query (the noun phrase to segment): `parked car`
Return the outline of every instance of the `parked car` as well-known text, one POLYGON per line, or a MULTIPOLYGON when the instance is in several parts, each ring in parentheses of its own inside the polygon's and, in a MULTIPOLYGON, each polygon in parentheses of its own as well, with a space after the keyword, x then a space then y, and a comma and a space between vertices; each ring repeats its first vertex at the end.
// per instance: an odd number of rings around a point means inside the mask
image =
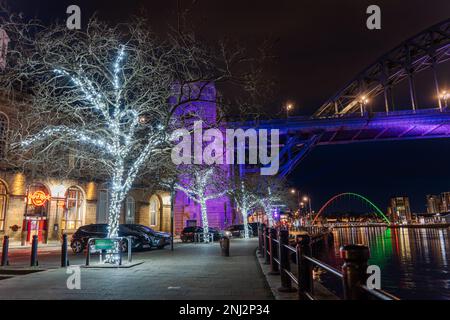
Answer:
MULTIPOLYGON (((80 227, 72 236, 71 240, 70 245, 74 253, 80 253, 87 247, 87 243, 90 238, 107 238, 107 224, 91 224, 80 227)), ((128 227, 124 225, 120 225, 118 235, 120 237, 131 237, 132 250, 138 250, 143 248, 146 246, 153 246, 154 243, 153 238, 146 233, 142 231, 128 227)), ((126 252, 128 248, 128 241, 124 241, 120 243, 120 245, 122 251, 126 252)))
MULTIPOLYGON (((240 224, 238 225, 232 225, 226 228, 225 227, 224 233, 226 236, 233 237, 244 237, 244 224, 240 224)), ((254 233, 252 228, 249 224, 248 226, 248 230, 250 237, 252 237, 254 233)))
POLYGON ((151 247, 155 247, 159 249, 161 249, 165 246, 170 244, 171 242, 171 234, 166 232, 156 231, 149 227, 143 225, 137 224, 124 224, 123 226, 127 227, 127 228, 137 232, 141 232, 145 234, 149 237, 149 241, 147 245, 151 248, 151 247))
MULTIPOLYGON (((189 227, 185 227, 182 231, 180 235, 180 239, 184 242, 189 242, 187 241, 194 242, 195 240, 195 235, 198 234, 201 238, 202 240, 203 234, 203 228, 201 227, 196 227, 193 226, 189 227)), ((209 227, 209 234, 213 234, 213 241, 216 241, 220 239, 221 235, 220 231, 217 228, 209 227)))

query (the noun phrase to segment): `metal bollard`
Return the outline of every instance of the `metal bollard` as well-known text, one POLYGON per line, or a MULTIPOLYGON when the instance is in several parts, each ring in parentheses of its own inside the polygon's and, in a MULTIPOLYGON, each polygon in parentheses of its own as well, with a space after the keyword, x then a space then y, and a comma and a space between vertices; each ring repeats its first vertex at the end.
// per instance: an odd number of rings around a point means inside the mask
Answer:
POLYGON ((227 237, 225 236, 220 239, 221 253, 221 255, 224 256, 228 257, 230 255, 229 253, 230 243, 230 239, 227 237))
POLYGON ((270 234, 270 230, 267 226, 264 230, 264 250, 265 264, 270 264, 270 256, 268 250, 269 252, 269 232, 270 234))
POLYGON ((351 244, 340 247, 340 255, 344 262, 342 269, 343 277, 344 299, 347 300, 360 300, 368 298, 367 294, 361 289, 360 285, 365 284, 368 276, 366 272, 370 255, 369 248, 364 245, 351 244))
POLYGON ((279 260, 278 251, 278 246, 274 244, 274 239, 278 238, 277 237, 277 230, 273 228, 270 229, 269 237, 269 241, 270 261, 270 270, 269 274, 273 275, 277 275, 280 273, 278 264, 275 259, 278 258, 279 260))
POLYGON ((1 266, 8 266, 9 264, 8 253, 9 255, 9 236, 5 235, 4 237, 2 249, 1 266))
POLYGON ((31 259, 30 266, 35 267, 33 266, 38 266, 38 237, 37 235, 33 235, 32 240, 32 245, 31 250, 32 248, 31 255, 31 259))
MULTIPOLYGON (((85 265, 88 266, 90 265, 90 242, 88 239, 86 250, 86 261, 85 265)), ((100 255, 102 254, 101 252, 100 255)))
POLYGON ((61 267, 67 267, 69 264, 68 258, 67 241, 67 234, 63 234, 63 238, 61 252, 61 267))
POLYGON ((289 230, 280 230, 279 235, 279 245, 280 261, 280 265, 281 287, 277 291, 284 292, 294 292, 297 290, 292 287, 292 282, 290 276, 284 271, 290 271, 290 260, 289 258, 290 250, 285 247, 289 245, 289 230))
POLYGON ((313 294, 313 281, 312 268, 311 264, 308 260, 304 258, 304 255, 311 256, 311 237, 308 235, 302 235, 297 237, 297 245, 296 249, 297 253, 297 267, 299 287, 299 292, 298 292, 301 297, 306 297, 313 294))

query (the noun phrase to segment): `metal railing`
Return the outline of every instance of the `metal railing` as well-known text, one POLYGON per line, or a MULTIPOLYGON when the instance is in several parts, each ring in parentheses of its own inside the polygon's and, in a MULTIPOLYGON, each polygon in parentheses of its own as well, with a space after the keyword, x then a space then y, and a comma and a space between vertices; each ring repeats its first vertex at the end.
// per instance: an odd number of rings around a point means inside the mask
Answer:
MULTIPOLYGON (((119 243, 119 244, 124 241, 126 238, 127 242, 127 247, 128 263, 132 263, 132 256, 131 252, 132 248, 132 242, 130 238, 131 237, 117 237, 115 238, 89 238, 88 242, 87 243, 86 264, 84 265, 88 266, 90 265, 91 243, 97 240, 111 240, 119 243)), ((122 247, 119 245, 118 251, 119 257, 119 265, 122 265, 122 247)), ((101 262, 103 249, 100 249, 100 256, 99 254, 100 260, 100 264, 101 262)))
MULTIPOLYGON (((341 256, 344 261, 341 271, 313 257, 312 252, 313 237, 310 235, 298 235, 296 239, 296 243, 295 247, 289 244, 289 230, 278 230, 261 225, 258 229, 259 241, 259 252, 264 259, 265 263, 270 265, 269 275, 280 275, 281 281, 281 286, 278 290, 281 292, 292 292, 297 291, 300 299, 316 300, 314 292, 313 267, 317 267, 327 271, 333 276, 341 280, 345 300, 399 300, 397 297, 382 290, 376 289, 370 289, 366 286, 367 274, 366 272, 369 258, 369 250, 367 246, 350 244, 340 248, 341 256), (291 272, 291 259, 293 255, 295 262, 296 273, 291 272), (296 285, 297 289, 293 287, 293 283, 296 285)), ((327 240, 323 237, 318 237, 318 239, 327 240)))
MULTIPOLYGON (((194 243, 197 243, 204 242, 205 238, 204 233, 195 233, 194 236, 194 243)), ((205 243, 214 243, 214 235, 212 233, 208 233, 208 242, 205 243)))

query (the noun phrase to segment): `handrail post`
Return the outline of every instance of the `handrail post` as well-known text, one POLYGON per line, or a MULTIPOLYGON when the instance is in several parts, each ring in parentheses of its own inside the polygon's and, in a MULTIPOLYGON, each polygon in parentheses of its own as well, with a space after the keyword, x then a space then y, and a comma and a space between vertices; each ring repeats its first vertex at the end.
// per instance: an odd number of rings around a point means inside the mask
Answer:
POLYGON ((303 256, 311 256, 311 237, 308 235, 301 235, 297 237, 297 260, 298 270, 299 294, 301 294, 303 298, 307 298, 307 294, 313 295, 313 287, 312 264, 303 256))
POLYGON ((290 256, 289 251, 287 247, 285 247, 289 245, 289 230, 279 230, 279 249, 280 263, 280 267, 281 287, 277 291, 284 292, 295 292, 296 290, 292 286, 292 281, 289 275, 284 271, 290 271, 290 256))
POLYGON ((270 250, 269 243, 269 227, 265 227, 264 232, 264 250, 265 264, 270 264, 270 255, 268 251, 270 250))
POLYGON ((264 230, 265 224, 261 224, 258 226, 258 230, 259 248, 258 247, 260 257, 264 257, 263 247, 264 245, 264 230))
POLYGON ((9 265, 9 261, 8 257, 9 253, 9 236, 5 235, 4 237, 2 249, 1 266, 5 266, 9 265))
POLYGON ((68 259, 67 242, 67 234, 63 234, 63 238, 61 252, 61 267, 67 267, 68 265, 68 259))
POLYGON ((274 275, 278 275, 279 273, 279 268, 278 264, 275 260, 276 256, 279 260, 278 252, 277 248, 279 247, 273 243, 276 241, 274 241, 277 237, 277 231, 274 227, 270 229, 269 237, 269 241, 270 261, 270 270, 269 274, 274 275))
POLYGON ((31 255, 31 259, 30 266, 35 267, 33 266, 38 266, 38 237, 37 235, 33 235, 32 240, 31 255))
POLYGON ((355 300, 368 299, 367 295, 360 286, 365 284, 368 276, 366 272, 370 255, 369 248, 364 245, 351 244, 340 247, 340 255, 344 262, 342 268, 343 278, 344 300, 355 300))

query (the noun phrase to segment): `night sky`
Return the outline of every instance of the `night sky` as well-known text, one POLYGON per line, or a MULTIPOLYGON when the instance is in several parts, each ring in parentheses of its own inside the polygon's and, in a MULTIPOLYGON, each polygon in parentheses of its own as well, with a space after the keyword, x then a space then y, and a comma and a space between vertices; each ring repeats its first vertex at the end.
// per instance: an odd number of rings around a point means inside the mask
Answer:
MULTIPOLYGON (((232 0, 198 0, 194 1, 181 1, 182 9, 189 8, 189 23, 201 37, 208 41, 224 37, 236 38, 251 48, 268 39, 274 43, 273 53, 278 57, 276 63, 270 69, 269 75, 277 84, 275 99, 266 103, 273 114, 280 112, 281 106, 287 101, 292 101, 295 105, 294 115, 311 115, 321 104, 380 56, 410 37, 450 16, 450 1, 446 0, 382 0, 373 1, 353 0, 264 1, 232 0), (366 9, 369 4, 378 4, 382 11, 382 30, 370 31, 365 28, 366 9)), ((350 191, 357 192, 367 196, 385 210, 389 196, 397 194, 410 195, 413 211, 425 211, 425 194, 450 191, 450 139, 372 143, 318 147, 300 165, 290 178, 291 183, 311 195, 314 209, 336 193, 350 191)), ((155 32, 164 33, 169 25, 176 26, 177 0, 152 1, 136 0, 119 1, 105 0, 76 1, 72 0, 14 0, 9 2, 13 9, 46 20, 54 19, 65 20, 67 5, 74 4, 80 5, 84 21, 95 12, 102 18, 112 21, 125 21, 129 15, 144 12, 149 17, 155 32)), ((435 102, 427 76, 419 80, 419 104, 423 107, 431 107, 435 102)), ((450 67, 448 62, 440 71, 439 75, 442 87, 450 88, 448 76, 450 67)), ((400 107, 409 105, 402 87, 396 93, 396 102, 400 107)), ((373 109, 380 106, 374 101, 373 109)))

